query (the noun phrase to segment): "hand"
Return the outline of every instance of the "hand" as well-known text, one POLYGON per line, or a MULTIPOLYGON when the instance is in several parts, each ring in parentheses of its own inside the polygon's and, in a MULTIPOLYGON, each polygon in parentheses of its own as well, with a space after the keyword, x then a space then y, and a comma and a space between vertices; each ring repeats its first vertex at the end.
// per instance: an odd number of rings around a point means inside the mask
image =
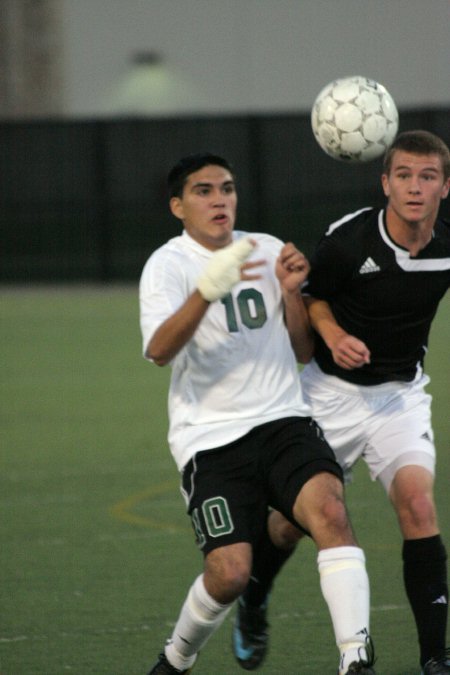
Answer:
POLYGON ((297 249, 293 243, 286 243, 282 248, 276 262, 275 272, 278 279, 283 290, 288 292, 299 291, 301 286, 306 279, 310 270, 310 266, 308 261, 302 252, 297 249))
POLYGON ((333 359, 337 365, 346 370, 351 370, 355 368, 359 368, 370 362, 370 351, 367 347, 364 342, 353 336, 346 333, 342 333, 337 338, 331 348, 333 359))
POLYGON ((241 272, 240 277, 241 281, 247 281, 259 279, 263 276, 259 273, 253 273, 249 271, 253 269, 267 264, 267 261, 264 259, 260 259, 250 262, 246 262, 241 266, 240 271, 241 272))
POLYGON ((259 275, 248 274, 247 270, 262 263, 262 261, 244 264, 245 260, 249 257, 257 243, 248 237, 244 237, 234 242, 230 245, 214 253, 203 274, 198 280, 197 287, 203 298, 209 302, 217 300, 223 297, 229 293, 235 284, 241 280, 259 278, 259 275))

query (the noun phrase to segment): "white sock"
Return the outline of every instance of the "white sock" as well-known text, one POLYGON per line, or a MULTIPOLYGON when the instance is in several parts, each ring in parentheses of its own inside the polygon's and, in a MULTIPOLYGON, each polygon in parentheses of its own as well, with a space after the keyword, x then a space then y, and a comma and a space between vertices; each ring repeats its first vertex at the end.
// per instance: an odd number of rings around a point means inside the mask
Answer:
POLYGON ((213 633, 219 628, 233 604, 223 605, 215 601, 206 590, 203 581, 203 575, 200 575, 192 585, 181 611, 170 641, 166 646, 165 651, 166 656, 172 665, 182 671, 193 665, 197 654, 213 633))
POLYGON ((341 656, 339 675, 346 673, 350 663, 367 657, 365 643, 369 630, 370 595, 368 578, 365 566, 365 558, 363 550, 354 546, 344 546, 321 550, 317 559, 322 592, 328 606, 332 620, 336 640, 341 656))

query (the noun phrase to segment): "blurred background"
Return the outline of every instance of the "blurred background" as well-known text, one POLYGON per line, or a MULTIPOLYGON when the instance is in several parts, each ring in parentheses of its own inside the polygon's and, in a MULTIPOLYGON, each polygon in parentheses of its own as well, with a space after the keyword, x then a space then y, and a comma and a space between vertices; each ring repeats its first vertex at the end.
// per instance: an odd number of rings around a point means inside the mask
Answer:
MULTIPOLYGON (((238 228, 265 231, 294 241, 308 253, 328 222, 348 211, 383 202, 379 182, 381 160, 358 166, 342 164, 322 153, 310 130, 310 109, 319 91, 334 78, 358 74, 380 81, 392 95, 400 112, 400 131, 420 127, 435 132, 450 143, 450 2, 441 0, 238 0, 0 0, 0 281, 7 283, 70 281, 136 281, 150 252, 179 231, 179 225, 168 212, 165 179, 168 170, 184 153, 209 151, 225 155, 236 167, 240 200, 238 228)), ((443 204, 443 215, 449 215, 449 204, 443 204)))

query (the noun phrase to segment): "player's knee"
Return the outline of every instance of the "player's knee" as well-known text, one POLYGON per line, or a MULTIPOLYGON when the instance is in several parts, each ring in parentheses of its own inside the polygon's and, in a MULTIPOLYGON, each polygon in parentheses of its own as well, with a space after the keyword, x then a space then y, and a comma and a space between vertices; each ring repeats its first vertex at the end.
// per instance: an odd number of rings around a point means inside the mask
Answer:
POLYGON ((343 540, 347 540, 350 527, 347 512, 344 501, 343 484, 333 475, 326 473, 321 473, 306 483, 301 490, 294 505, 293 514, 299 524, 308 531, 317 540, 318 533, 334 533, 339 540, 341 533, 345 533, 343 540))
POLYGON ((286 524, 280 530, 278 533, 278 537, 274 542, 273 540, 274 545, 281 549, 281 550, 288 551, 292 549, 297 545, 299 541, 304 535, 304 533, 287 521, 286 524))
POLYGON ((331 494, 327 499, 322 502, 320 507, 319 516, 325 526, 339 532, 348 530, 348 514, 343 499, 342 499, 331 494))
POLYGON ((214 561, 214 564, 207 564, 205 571, 205 576, 207 579, 207 586, 214 590, 213 596, 217 598, 223 598, 219 601, 224 602, 226 597, 226 602, 231 602, 243 593, 250 579, 251 567, 251 561, 244 558, 228 556, 214 561))
POLYGON ((331 494, 330 495, 314 503, 307 509, 299 513, 298 522, 310 532, 317 545, 321 548, 343 545, 353 545, 354 541, 354 537, 348 516, 344 501, 335 495, 331 494))
POLYGON ((250 579, 250 570, 246 565, 236 564, 234 565, 225 566, 223 570, 222 583, 227 590, 230 597, 236 598, 243 593, 250 579))
POLYGON ((298 528, 293 525, 280 513, 274 510, 270 515, 268 523, 269 534, 272 542, 276 547, 285 550, 290 550, 296 546, 303 534, 298 528))
POLYGON ((425 528, 434 527, 436 523, 436 513, 434 503, 432 499, 427 493, 420 492, 416 492, 408 496, 398 508, 398 514, 401 524, 410 524, 418 528, 425 528))

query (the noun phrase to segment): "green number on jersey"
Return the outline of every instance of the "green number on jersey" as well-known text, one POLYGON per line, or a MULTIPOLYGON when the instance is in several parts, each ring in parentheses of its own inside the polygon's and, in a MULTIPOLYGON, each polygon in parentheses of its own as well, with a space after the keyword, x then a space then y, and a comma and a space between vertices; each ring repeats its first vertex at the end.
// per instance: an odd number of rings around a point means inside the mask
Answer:
MULTIPOLYGON (((237 297, 237 303, 240 316, 242 322, 247 328, 252 329, 260 328, 264 324, 267 319, 267 315, 262 294, 257 290, 253 288, 241 290, 237 297)), ((227 325, 230 332, 238 332, 238 326, 235 308, 232 295, 228 294, 220 301, 225 305, 227 325)))

